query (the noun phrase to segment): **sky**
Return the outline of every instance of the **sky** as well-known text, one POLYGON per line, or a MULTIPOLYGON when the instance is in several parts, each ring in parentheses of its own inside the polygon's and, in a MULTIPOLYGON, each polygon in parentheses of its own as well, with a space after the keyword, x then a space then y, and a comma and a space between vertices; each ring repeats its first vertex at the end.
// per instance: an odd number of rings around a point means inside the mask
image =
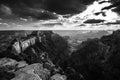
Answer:
POLYGON ((90 4, 95 0, 0 0, 0 14, 11 15, 15 14, 17 16, 31 16, 35 17, 35 16, 39 17, 37 16, 41 11, 42 10, 47 10, 53 12, 55 12, 59 14, 68 14, 77 13, 81 12, 86 9, 86 5, 90 4))
MULTIPOLYGON (((79 13, 83 11, 87 8, 88 5, 92 4, 95 0, 0 0, 0 14, 2 18, 5 14, 5 17, 7 14, 8 19, 10 14, 13 18, 14 15, 14 17, 19 16, 25 17, 26 16, 31 16, 37 18, 39 18, 39 14, 43 11, 46 10, 52 12, 54 12, 60 14, 72 14, 79 13)), ((120 0, 110 0, 111 3, 113 3, 113 5, 105 7, 104 9, 108 9, 114 7, 118 7, 113 10, 119 13, 120 13, 119 10, 120 12, 120 0)), ((104 0, 102 1, 106 1, 108 0, 104 0)))
MULTIPOLYGON (((12 26, 16 26, 14 23, 13 23, 9 25, 8 25, 8 23, 14 21, 12 22, 19 23, 23 22, 22 25, 27 22, 28 20, 28 22, 27 26, 31 25, 33 25, 28 23, 33 23, 32 21, 42 20, 53 19, 57 19, 58 17, 58 15, 64 15, 69 14, 73 15, 82 13, 90 7, 90 5, 91 5, 96 1, 101 1, 101 4, 105 2, 110 2, 111 4, 111 5, 103 7, 104 12, 106 10, 113 9, 111 10, 115 12, 116 13, 115 15, 118 17, 116 14, 117 14, 119 15, 120 13, 120 0, 108 0, 110 1, 106 0, 0 0, 0 27, 2 26, 4 29, 4 26, 8 26, 12 25, 12 26), (4 21, 1 20, 4 19, 4 21)), ((107 12, 108 16, 107 17, 108 20, 110 16, 115 17, 113 16, 115 14, 113 12, 113 15, 111 15, 110 14, 108 10, 108 14, 107 12)), ((72 25, 70 24, 66 26, 66 24, 65 22, 65 27, 69 28, 67 27, 72 25)), ((106 15, 102 12, 100 12, 101 14, 106 15)), ((22 26, 20 25, 22 24, 20 24, 18 25, 17 26, 22 26)), ((36 23, 35 26, 36 24, 38 26, 39 24, 36 23)), ((99 11, 98 13, 95 14, 99 14, 99 11)), ((72 17, 71 19, 73 19, 72 17)), ((53 25, 52 27, 54 27, 53 25)), ((87 27, 86 29, 88 29, 87 27)), ((56 29, 56 26, 55 27, 56 29)))

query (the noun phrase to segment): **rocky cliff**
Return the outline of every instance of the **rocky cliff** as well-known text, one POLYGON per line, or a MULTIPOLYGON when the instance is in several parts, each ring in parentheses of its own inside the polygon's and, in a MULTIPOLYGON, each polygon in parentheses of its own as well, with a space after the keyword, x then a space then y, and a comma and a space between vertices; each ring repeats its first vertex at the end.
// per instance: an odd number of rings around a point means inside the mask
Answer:
POLYGON ((71 55, 67 55, 69 54, 69 46, 67 42, 67 41, 57 34, 56 34, 51 31, 10 31, 12 32, 6 31, 0 32, 1 37, 0 44, 1 42, 0 49, 1 47, 0 54, 0 80, 118 80, 120 79, 119 74, 120 76, 120 62, 119 64, 120 56, 120 48, 119 50, 120 44, 120 30, 115 31, 110 35, 106 35, 100 38, 90 39, 83 41, 71 55))
POLYGON ((64 72, 59 66, 59 62, 64 59, 67 55, 66 53, 68 49, 67 49, 68 47, 67 42, 60 36, 56 34, 55 34, 51 31, 5 31, 1 31, 1 41, 0 60, 0 72, 1 80, 39 80, 50 80, 50 79, 54 80, 55 77, 55 80, 59 80, 59 78, 62 80, 66 80, 66 76, 63 74, 64 72))

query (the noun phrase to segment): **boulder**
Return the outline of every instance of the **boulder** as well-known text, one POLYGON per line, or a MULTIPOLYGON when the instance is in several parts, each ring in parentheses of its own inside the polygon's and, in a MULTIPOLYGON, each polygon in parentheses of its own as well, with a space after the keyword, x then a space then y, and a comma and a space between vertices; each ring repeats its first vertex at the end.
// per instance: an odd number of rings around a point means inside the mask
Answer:
POLYGON ((50 71, 44 68, 43 69, 43 65, 39 63, 35 63, 37 64, 32 64, 28 66, 26 66, 26 67, 19 70, 15 72, 16 77, 10 80, 49 80, 50 76, 49 78, 50 74, 50 71))
POLYGON ((24 67, 27 66, 26 62, 22 61, 20 62, 16 62, 18 61, 8 58, 4 58, 0 59, 0 80, 9 80, 15 77, 15 76, 14 72, 19 69, 24 67))
POLYGON ((0 59, 0 71, 12 72, 16 70, 17 69, 27 66, 27 63, 24 61, 16 62, 18 61, 8 58, 4 58, 0 59))
POLYGON ((51 79, 52 80, 67 80, 67 77, 64 75, 58 74, 56 74, 52 76, 51 79))

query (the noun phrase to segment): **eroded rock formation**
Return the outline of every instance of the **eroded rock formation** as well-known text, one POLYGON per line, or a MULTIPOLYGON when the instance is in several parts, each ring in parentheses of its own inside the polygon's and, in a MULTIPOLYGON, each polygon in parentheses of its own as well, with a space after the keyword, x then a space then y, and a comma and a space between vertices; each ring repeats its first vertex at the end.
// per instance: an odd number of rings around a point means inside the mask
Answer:
MULTIPOLYGON (((38 80, 48 80, 53 79, 50 77, 55 76, 52 78, 56 77, 55 80, 58 80, 59 77, 62 78, 62 74, 63 75, 66 77, 63 73, 65 72, 58 66, 60 64, 58 63, 63 57, 61 56, 64 56, 67 49, 67 42, 60 36, 55 34, 51 31, 28 31, 14 32, 14 31, 10 34, 6 34, 10 32, 1 32, 3 37, 1 43, 2 44, 7 44, 6 46, 2 45, 0 47, 3 48, 0 52, 1 52, 0 66, 1 80, 38 80), (64 44, 60 47, 57 47, 61 44, 64 44), (8 41, 5 42, 3 41, 7 39, 8 41), (5 43, 8 42, 9 42, 9 44, 5 43), (55 74, 59 74, 59 76, 57 75, 55 74)), ((64 80, 66 80, 66 78, 61 79, 64 80)))
POLYGON ((1 50, 0 51, 0 80, 114 80, 114 79, 118 80, 120 79, 119 75, 120 65, 119 61, 120 59, 120 48, 119 50, 120 44, 120 30, 118 30, 113 32, 113 34, 107 35, 100 38, 91 39, 87 39, 87 40, 82 42, 82 43, 75 48, 77 48, 70 56, 69 54, 68 45, 66 40, 57 34, 56 34, 51 31, 28 31, 22 32, 24 31, 18 32, 7 32, 5 35, 5 31, 0 33, 3 34, 0 42, 5 45, 0 45, 1 50), (5 37, 6 34, 7 37, 5 37))

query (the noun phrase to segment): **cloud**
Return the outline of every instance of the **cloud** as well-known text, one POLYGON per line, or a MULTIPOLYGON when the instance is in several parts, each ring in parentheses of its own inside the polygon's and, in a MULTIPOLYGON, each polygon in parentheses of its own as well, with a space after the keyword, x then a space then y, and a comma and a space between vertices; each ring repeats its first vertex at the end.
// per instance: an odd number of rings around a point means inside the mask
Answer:
POLYGON ((0 10, 1 14, 8 15, 12 15, 12 11, 10 7, 7 6, 2 4, 0 7, 0 10))
POLYGON ((85 5, 87 5, 93 2, 95 0, 1 0, 0 3, 0 4, 9 5, 13 10, 16 9, 14 10, 19 10, 23 11, 21 10, 22 8, 24 12, 24 9, 29 8, 27 7, 32 8, 36 8, 34 9, 38 8, 40 9, 40 8, 49 10, 50 11, 56 12, 61 14, 66 13, 74 13, 79 12, 85 9, 85 5))

